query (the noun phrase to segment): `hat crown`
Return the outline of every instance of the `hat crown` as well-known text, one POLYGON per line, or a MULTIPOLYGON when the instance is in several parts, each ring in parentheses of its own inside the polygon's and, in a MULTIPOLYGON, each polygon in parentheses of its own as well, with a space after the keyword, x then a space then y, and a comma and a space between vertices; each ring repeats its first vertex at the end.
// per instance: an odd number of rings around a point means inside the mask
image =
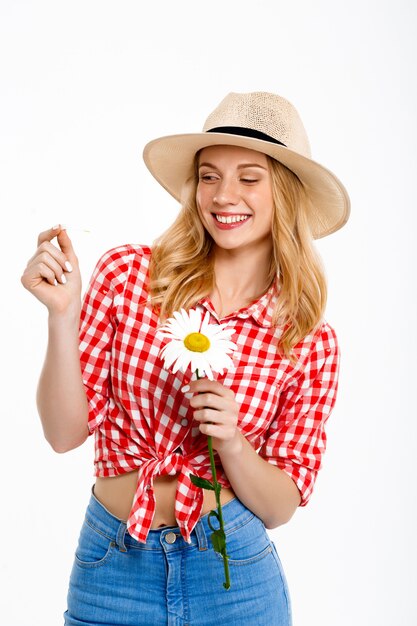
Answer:
POLYGON ((238 127, 250 129, 263 133, 282 143, 288 148, 306 157, 311 159, 311 151, 308 138, 300 117, 294 106, 286 99, 278 95, 266 92, 236 93, 232 92, 227 95, 213 112, 208 117, 203 128, 203 132, 220 127, 238 127))

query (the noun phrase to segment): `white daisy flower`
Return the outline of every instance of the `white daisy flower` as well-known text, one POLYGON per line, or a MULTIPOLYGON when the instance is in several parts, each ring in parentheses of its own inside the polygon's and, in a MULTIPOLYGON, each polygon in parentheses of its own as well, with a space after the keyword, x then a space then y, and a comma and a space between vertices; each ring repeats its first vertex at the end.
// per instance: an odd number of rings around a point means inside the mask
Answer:
POLYGON ((198 370, 200 378, 203 374, 213 381, 213 371, 222 374, 223 370, 233 366, 233 362, 229 355, 238 347, 230 340, 230 336, 234 333, 234 329, 227 329, 225 324, 209 324, 209 311, 205 315, 203 319, 200 310, 192 309, 186 311, 182 308, 180 312, 174 312, 172 317, 167 320, 156 333, 162 337, 166 337, 171 340, 162 348, 160 355, 164 360, 164 366, 166 370, 173 366, 171 372, 175 373, 180 369, 184 374, 189 365, 194 373, 198 370))

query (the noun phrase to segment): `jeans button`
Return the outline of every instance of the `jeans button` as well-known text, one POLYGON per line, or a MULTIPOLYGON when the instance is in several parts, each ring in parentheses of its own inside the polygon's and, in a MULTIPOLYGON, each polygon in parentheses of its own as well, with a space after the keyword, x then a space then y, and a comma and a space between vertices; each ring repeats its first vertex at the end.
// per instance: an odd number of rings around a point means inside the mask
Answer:
POLYGON ((177 537, 176 533, 172 532, 170 532, 166 534, 165 539, 168 544, 172 544, 175 543, 177 537))

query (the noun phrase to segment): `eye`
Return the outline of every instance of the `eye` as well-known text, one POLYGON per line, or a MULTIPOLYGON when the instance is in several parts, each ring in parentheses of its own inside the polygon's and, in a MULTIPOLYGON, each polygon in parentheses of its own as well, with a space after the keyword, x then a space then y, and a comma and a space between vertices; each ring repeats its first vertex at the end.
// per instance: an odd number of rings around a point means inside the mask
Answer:
POLYGON ((199 179, 200 181, 207 182, 214 182, 218 180, 218 178, 216 175, 206 173, 208 174, 200 174, 199 179))
POLYGON ((254 178, 250 178, 246 177, 244 178, 240 178, 241 182, 246 183, 246 184, 257 183, 259 179, 254 178))

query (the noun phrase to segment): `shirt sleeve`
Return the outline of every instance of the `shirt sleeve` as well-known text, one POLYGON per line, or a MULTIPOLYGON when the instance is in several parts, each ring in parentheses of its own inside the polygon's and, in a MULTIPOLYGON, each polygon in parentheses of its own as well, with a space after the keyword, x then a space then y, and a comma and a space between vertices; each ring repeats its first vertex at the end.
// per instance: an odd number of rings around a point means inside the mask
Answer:
POLYGON ((295 482, 300 492, 301 498, 300 506, 306 505, 312 493, 317 474, 322 464, 322 459, 326 446, 325 424, 335 404, 338 383, 339 361, 339 352, 336 334, 328 324, 324 323, 312 343, 310 353, 302 372, 295 383, 291 384, 281 395, 277 413, 269 429, 267 438, 259 451, 260 456, 286 472, 295 482))
POLYGON ((114 334, 114 327, 112 319, 114 300, 114 290, 112 285, 111 258, 110 253, 106 253, 99 260, 93 272, 86 292, 84 296, 80 319, 79 346, 82 377, 89 405, 88 426, 90 435, 105 418, 109 407, 110 385, 109 379, 112 343, 114 334))

